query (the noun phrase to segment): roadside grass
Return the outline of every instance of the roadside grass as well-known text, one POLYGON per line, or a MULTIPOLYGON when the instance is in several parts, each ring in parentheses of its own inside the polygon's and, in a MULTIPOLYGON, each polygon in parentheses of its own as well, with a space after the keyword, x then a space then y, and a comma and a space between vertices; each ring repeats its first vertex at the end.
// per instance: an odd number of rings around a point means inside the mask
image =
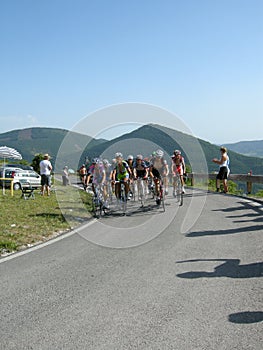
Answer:
POLYGON ((24 249, 33 245, 47 240, 72 229, 91 218, 91 196, 87 193, 71 186, 63 186, 55 182, 55 190, 51 192, 51 196, 41 196, 39 190, 34 190, 35 199, 30 198, 26 200, 21 197, 21 191, 14 191, 14 195, 12 198, 9 189, 5 190, 4 196, 1 188, 0 190, 0 206, 1 210, 0 223, 0 255, 6 254, 24 249))

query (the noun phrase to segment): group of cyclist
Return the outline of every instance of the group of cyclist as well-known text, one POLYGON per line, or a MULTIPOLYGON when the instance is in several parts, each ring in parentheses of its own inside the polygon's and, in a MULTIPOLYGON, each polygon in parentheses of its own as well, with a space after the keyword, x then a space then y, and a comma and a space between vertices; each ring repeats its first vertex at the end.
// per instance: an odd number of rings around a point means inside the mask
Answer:
POLYGON ((160 206, 160 185, 163 184, 164 190, 166 195, 168 194, 169 178, 168 176, 170 171, 174 179, 173 182, 173 195, 175 195, 176 187, 175 177, 179 176, 181 181, 183 194, 185 193, 184 184, 184 175, 186 171, 184 159, 179 150, 175 150, 171 158, 171 164, 169 168, 168 161, 164 159, 164 152, 158 148, 149 158, 145 158, 139 153, 135 158, 131 155, 124 159, 123 154, 119 152, 116 153, 114 158, 111 163, 106 159, 94 158, 91 165, 87 168, 84 163, 78 171, 85 189, 86 189, 91 181, 92 185, 92 189, 95 195, 96 193, 96 186, 100 186, 103 194, 104 204, 105 209, 109 209, 109 205, 108 198, 110 189, 114 192, 117 199, 120 199, 121 183, 123 183, 127 200, 131 198, 133 194, 132 189, 132 183, 138 179, 144 180, 147 184, 149 180, 153 181, 155 187, 156 197, 156 204, 160 206))

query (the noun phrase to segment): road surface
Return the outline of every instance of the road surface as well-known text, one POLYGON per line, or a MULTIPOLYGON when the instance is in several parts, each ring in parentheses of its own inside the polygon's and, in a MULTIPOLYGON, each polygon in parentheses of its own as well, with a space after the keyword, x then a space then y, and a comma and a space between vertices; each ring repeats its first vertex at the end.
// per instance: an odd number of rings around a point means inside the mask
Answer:
POLYGON ((168 196, 165 214, 151 204, 143 210, 137 209, 135 204, 129 205, 127 218, 117 214, 90 223, 63 239, 20 256, 0 260, 0 349, 37 349, 50 350, 59 349, 124 350, 128 349, 175 350, 253 350, 261 350, 263 329, 262 294, 262 242, 263 224, 262 205, 237 197, 188 189, 183 207, 178 208, 174 200, 168 196))

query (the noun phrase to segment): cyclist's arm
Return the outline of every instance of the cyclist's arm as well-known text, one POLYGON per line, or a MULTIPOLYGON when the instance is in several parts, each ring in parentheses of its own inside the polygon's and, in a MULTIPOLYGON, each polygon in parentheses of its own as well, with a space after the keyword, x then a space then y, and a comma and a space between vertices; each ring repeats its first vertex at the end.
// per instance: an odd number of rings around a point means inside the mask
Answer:
POLYGON ((107 172, 103 171, 102 175, 103 173, 102 178, 101 184, 104 184, 106 180, 106 173, 107 172))
POLYGON ((115 168, 112 172, 112 181, 116 181, 116 170, 115 168))

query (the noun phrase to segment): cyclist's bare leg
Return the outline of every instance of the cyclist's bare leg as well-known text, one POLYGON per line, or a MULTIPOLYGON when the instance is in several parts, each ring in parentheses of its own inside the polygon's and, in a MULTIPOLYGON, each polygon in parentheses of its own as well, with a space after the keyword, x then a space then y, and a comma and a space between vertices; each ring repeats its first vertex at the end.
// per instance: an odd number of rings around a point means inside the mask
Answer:
POLYGON ((156 178, 154 179, 156 191, 156 196, 159 197, 160 195, 160 179, 156 178))
POLYGON ((120 183, 119 182, 115 184, 115 195, 118 200, 120 197, 120 183))

